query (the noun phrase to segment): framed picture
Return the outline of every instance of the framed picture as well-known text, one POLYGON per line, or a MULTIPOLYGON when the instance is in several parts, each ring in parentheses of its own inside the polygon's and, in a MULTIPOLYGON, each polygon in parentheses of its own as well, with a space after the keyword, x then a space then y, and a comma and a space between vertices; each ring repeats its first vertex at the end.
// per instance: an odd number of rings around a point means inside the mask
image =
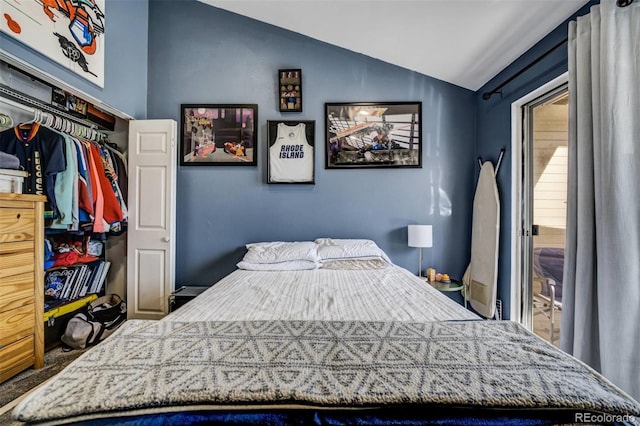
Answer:
POLYGON ((315 154, 314 144, 315 132, 315 121, 307 120, 287 121, 268 120, 267 124, 269 149, 268 154, 268 183, 294 183, 315 184, 314 172, 315 154))
POLYGON ((302 112, 302 76, 301 69, 280 69, 278 72, 279 98, 279 110, 282 112, 302 112))
POLYGON ((181 127, 180 164, 187 166, 222 165, 227 166, 257 166, 257 130, 258 108, 257 104, 181 104, 181 127))
POLYGON ((10 7, 3 5, 3 18, 0 22, 0 31, 48 58, 101 88, 105 88, 105 55, 107 40, 115 33, 114 24, 106 8, 107 0, 92 0, 90 1, 15 1, 7 3, 10 7))
POLYGON ((409 167, 418 168, 422 167, 421 114, 422 102, 378 102, 374 103, 325 103, 326 132, 325 151, 325 168, 386 168, 409 167))

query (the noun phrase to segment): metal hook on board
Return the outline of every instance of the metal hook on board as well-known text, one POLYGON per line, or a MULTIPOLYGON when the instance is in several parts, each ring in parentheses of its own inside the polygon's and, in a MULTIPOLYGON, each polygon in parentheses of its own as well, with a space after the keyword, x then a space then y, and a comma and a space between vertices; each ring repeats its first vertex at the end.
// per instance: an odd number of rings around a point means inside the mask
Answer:
MULTIPOLYGON (((497 176, 505 151, 505 149, 504 147, 500 149, 499 157, 495 168, 494 175, 497 176)), ((477 159, 479 166, 482 167, 482 158, 480 155, 477 159)))

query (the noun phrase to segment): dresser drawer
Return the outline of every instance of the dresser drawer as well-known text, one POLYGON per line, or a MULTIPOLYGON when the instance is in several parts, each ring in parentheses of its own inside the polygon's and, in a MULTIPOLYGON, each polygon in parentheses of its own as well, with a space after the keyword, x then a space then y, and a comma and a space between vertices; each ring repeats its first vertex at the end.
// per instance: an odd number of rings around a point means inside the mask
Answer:
POLYGON ((35 318, 34 305, 28 305, 0 313, 0 348, 1 348, 35 333, 35 318))
POLYGON ((34 282, 35 276, 34 272, 20 274, 6 277, 0 277, 0 312, 6 311, 30 304, 34 304, 34 282))
MULTIPOLYGON (((35 245, 35 241, 20 241, 22 242, 0 243, 0 255, 7 254, 14 254, 24 252, 33 252, 35 245)), ((43 251, 44 253, 44 246, 43 251)))
POLYGON ((34 340, 33 336, 29 336, 8 346, 0 348, 0 383, 5 381, 16 374, 34 364, 34 340))
MULTIPOLYGON (((35 255, 32 249, 31 251, 22 251, 6 253, 0 252, 0 279, 16 275, 27 273, 33 273, 35 270, 35 255)), ((12 243, 10 244, 0 244, 2 246, 11 245, 16 243, 12 243)), ((38 266, 42 268, 42 265, 38 266)))
POLYGON ((31 241, 35 239, 35 228, 34 224, 35 218, 33 209, 7 208, 0 208, 0 243, 10 242, 31 241))

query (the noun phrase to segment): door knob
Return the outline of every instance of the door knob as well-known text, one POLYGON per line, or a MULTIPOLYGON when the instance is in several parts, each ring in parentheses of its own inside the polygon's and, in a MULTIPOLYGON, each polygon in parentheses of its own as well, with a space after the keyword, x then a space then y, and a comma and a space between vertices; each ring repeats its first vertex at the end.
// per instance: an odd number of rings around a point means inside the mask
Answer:
POLYGON ((170 240, 170 238, 168 237, 163 237, 162 240, 164 242, 169 242, 170 240))

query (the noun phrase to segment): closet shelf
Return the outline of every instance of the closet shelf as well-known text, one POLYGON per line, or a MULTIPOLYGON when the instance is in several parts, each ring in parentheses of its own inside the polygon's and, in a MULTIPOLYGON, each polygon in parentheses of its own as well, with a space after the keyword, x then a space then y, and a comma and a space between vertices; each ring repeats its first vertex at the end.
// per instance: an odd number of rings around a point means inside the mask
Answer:
POLYGON ((47 113, 73 122, 99 133, 100 137, 104 139, 107 136, 101 131, 97 125, 81 118, 72 115, 59 110, 36 99, 16 91, 13 89, 3 84, 0 84, 0 94, 6 99, 2 99, 2 102, 5 102, 19 108, 25 109, 26 107, 31 109, 28 111, 35 113, 36 109, 47 113))

